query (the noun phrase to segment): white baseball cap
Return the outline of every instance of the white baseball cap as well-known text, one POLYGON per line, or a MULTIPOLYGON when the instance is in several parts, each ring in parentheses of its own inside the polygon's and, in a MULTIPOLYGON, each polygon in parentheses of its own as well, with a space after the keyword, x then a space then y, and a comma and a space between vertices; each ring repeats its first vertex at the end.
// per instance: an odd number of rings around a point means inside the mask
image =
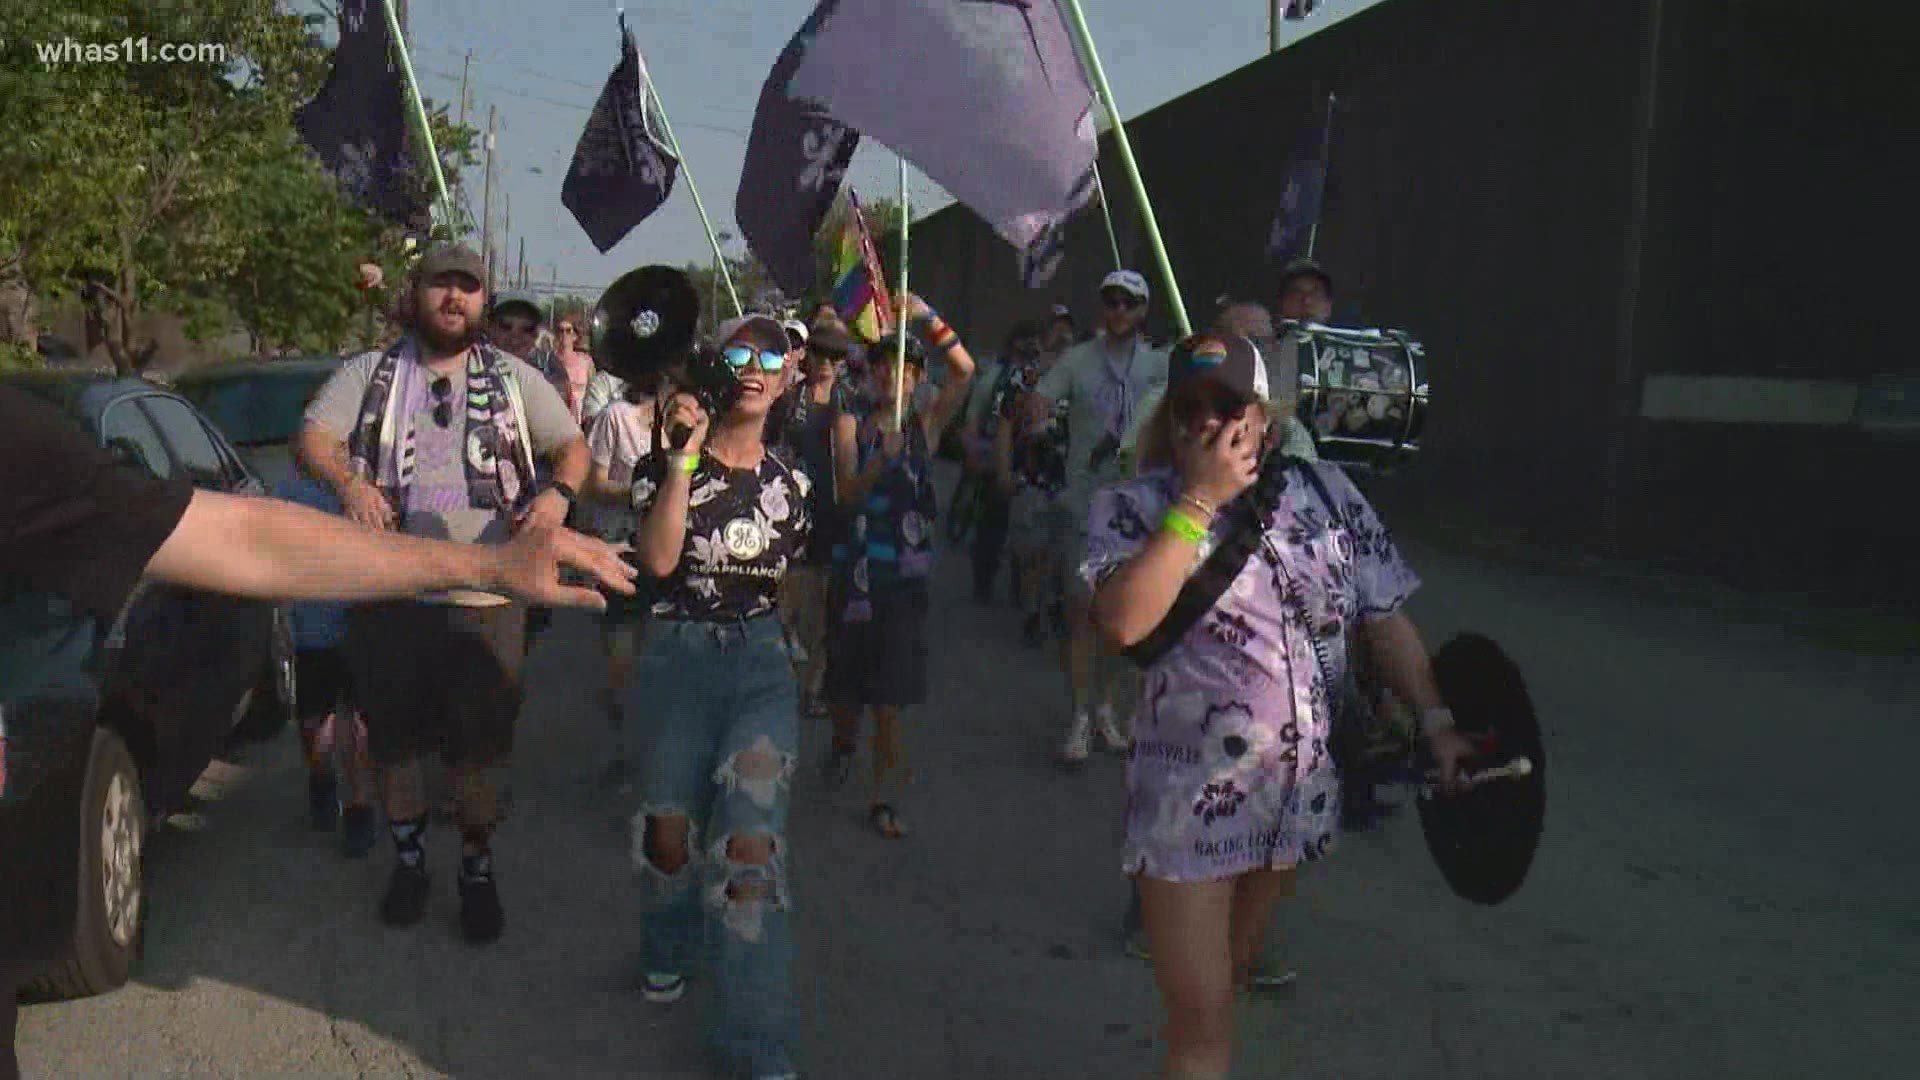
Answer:
POLYGON ((1105 276, 1100 287, 1101 292, 1115 288, 1120 289, 1144 301, 1150 298, 1149 286, 1144 276, 1134 270, 1117 270, 1105 276))
POLYGON ((810 335, 806 324, 797 319, 787 319, 780 325, 791 335, 796 336, 803 345, 809 341, 810 335))

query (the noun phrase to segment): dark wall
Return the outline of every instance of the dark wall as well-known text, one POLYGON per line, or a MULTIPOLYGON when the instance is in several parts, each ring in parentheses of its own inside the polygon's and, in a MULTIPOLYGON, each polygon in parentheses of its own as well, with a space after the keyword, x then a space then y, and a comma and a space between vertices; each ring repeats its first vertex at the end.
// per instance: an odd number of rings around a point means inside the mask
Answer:
MULTIPOLYGON (((1913 273, 1864 278, 1919 187, 1906 158, 1920 95, 1898 86, 1898 39, 1868 11, 1729 0, 1460 0, 1444 3, 1389 0, 1127 124, 1192 322, 1203 325, 1222 292, 1271 300, 1276 270, 1263 253, 1287 158, 1301 130, 1318 122, 1328 90, 1337 94, 1330 189, 1315 252, 1339 282, 1343 321, 1408 329, 1427 344, 1437 404, 1409 490, 1428 513, 1456 509, 1554 543, 1601 546, 1767 576, 1845 547, 1897 556, 1895 521, 1805 526, 1790 543, 1755 528, 1783 511, 1761 476, 1823 479, 1848 496, 1920 475, 1912 447, 1877 445, 1853 430, 1640 421, 1641 378, 1655 372, 1845 378, 1913 366, 1890 327, 1913 273)), ((1023 290, 1012 250, 966 209, 954 206, 915 226, 915 280, 980 341, 994 341, 1011 321, 1060 299, 1091 320, 1096 286, 1113 261, 1099 212, 1089 210, 1072 225, 1066 265, 1046 290, 1023 290)), ((1110 136, 1101 159, 1123 260, 1161 282, 1110 136)), ((1172 330, 1171 309, 1156 295, 1155 324, 1172 330)))

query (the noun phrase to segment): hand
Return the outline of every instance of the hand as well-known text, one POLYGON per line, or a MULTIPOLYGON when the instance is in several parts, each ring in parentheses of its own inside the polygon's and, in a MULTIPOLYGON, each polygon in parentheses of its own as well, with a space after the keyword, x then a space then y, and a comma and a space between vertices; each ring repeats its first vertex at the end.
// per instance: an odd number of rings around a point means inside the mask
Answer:
POLYGON ((540 493, 516 522, 515 532, 537 525, 559 527, 564 525, 571 505, 559 492, 550 489, 540 493))
POLYGON ((509 544, 484 549, 497 559, 497 577, 492 586, 532 606, 605 609, 605 599, 596 588, 564 584, 561 576, 562 568, 585 572, 609 590, 632 596, 637 569, 620 557, 623 549, 544 522, 535 522, 520 531, 509 544))
POLYGON ((1250 408, 1233 418, 1208 420, 1197 429, 1176 435, 1175 456, 1183 486, 1183 494, 1191 495, 1217 508, 1225 506, 1252 484, 1257 476, 1262 434, 1250 408))
POLYGON ((1460 768, 1462 763, 1476 753, 1473 743, 1458 731, 1447 730, 1428 737, 1428 747, 1440 771, 1440 786, 1445 793, 1454 794, 1465 789, 1460 782, 1460 768))
POLYGON ((685 445, 679 452, 694 454, 700 453, 711 421, 706 412, 692 395, 677 392, 669 404, 665 426, 670 433, 675 427, 686 427, 692 431, 685 445))
POLYGON ((355 477, 341 499, 346 516, 364 527, 378 531, 390 531, 395 525, 393 509, 384 495, 371 483, 360 477, 355 477))
POLYGON ((910 323, 924 319, 932 315, 932 309, 922 298, 911 292, 906 292, 901 298, 900 304, 905 319, 910 323))

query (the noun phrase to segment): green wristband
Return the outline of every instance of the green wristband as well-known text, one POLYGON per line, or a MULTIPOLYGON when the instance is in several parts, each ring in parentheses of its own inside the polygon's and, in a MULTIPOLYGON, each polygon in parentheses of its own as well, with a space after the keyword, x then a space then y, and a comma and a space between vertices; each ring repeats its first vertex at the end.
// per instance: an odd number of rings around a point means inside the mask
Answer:
POLYGON ((1176 508, 1170 508, 1162 518, 1161 528, 1173 534, 1176 538, 1195 544, 1203 543, 1208 535, 1208 528, 1184 512, 1176 508))

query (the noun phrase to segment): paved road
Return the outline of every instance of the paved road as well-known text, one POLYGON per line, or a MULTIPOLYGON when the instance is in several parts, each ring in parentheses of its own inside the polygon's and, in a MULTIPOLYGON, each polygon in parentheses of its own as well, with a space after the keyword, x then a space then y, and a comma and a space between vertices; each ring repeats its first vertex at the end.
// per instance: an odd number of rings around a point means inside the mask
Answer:
MULTIPOLYGON (((1464 627, 1493 631, 1523 663, 1548 723, 1555 768, 1547 845, 1525 892, 1495 911, 1453 901, 1425 859, 1413 819, 1347 841, 1281 918, 1298 991, 1247 1007, 1243 1077, 1909 1077, 1919 1044, 1909 1011, 1920 996, 1920 879, 1904 814, 1890 813, 1920 748, 1920 663, 1835 653, 1772 621, 1680 606, 1648 587, 1507 567, 1403 540, 1429 582, 1413 609, 1434 642, 1464 627)), ((199 813, 172 826, 151 855, 156 890, 147 963, 136 984, 103 999, 24 1009, 21 1048, 28 1076, 700 1076, 690 1010, 648 1007, 632 989, 639 926, 622 822, 630 808, 593 785, 606 744, 588 695, 597 675, 590 622, 564 615, 535 655, 515 818, 499 841, 509 934, 488 952, 456 940, 450 832, 429 838, 439 891, 428 923, 407 933, 381 928, 372 912, 387 863, 346 864, 305 829, 292 739, 208 774, 199 813)), ((865 829, 859 795, 826 796, 808 768, 799 778, 794 836, 802 945, 800 983, 812 1076, 839 1080, 970 1080, 1139 1076, 1149 1072, 1156 1008, 1146 968, 1120 955, 1113 936, 1125 893, 1116 866, 1119 761, 1064 778, 1045 764, 1063 701, 1050 667, 1016 643, 1010 614, 965 603, 958 559, 947 559, 937 631, 939 705, 921 711, 911 749, 921 777, 905 809, 916 835, 891 845, 865 829)), ((810 765, 825 741, 812 730, 804 747, 810 765)))

